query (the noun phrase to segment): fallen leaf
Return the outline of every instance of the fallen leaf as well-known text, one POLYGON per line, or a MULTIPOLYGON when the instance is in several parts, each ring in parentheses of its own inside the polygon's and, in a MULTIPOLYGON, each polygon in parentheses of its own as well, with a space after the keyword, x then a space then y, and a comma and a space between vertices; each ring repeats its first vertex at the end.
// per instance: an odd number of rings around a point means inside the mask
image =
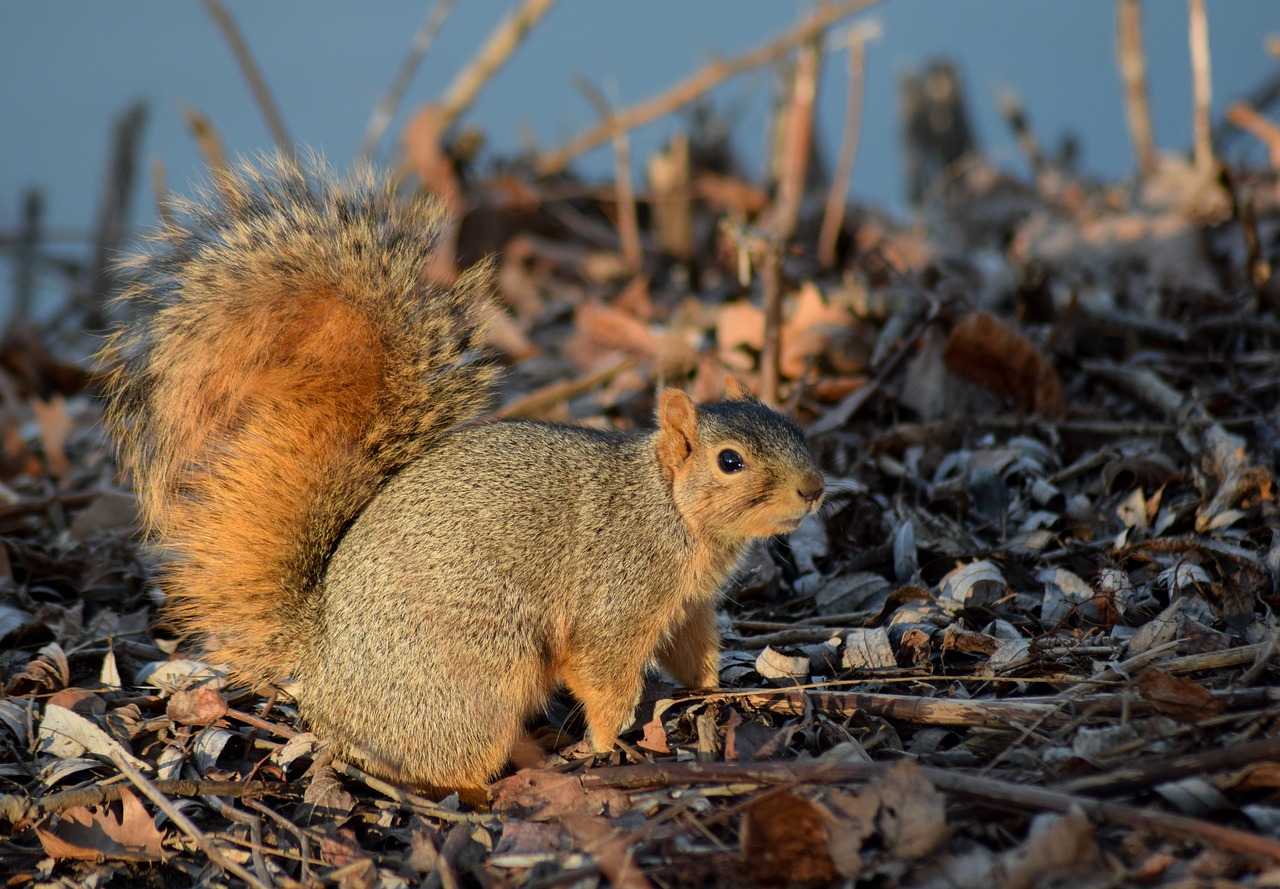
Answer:
POLYGON ((1084 815, 1077 811, 1064 815, 1041 815, 1034 819, 1030 835, 1024 844, 1002 855, 996 874, 997 889, 1029 889, 1034 886, 1058 885, 1063 886, 1078 885, 1070 877, 1088 873, 1099 867, 1099 856, 1094 827, 1084 815))
MULTIPOLYGON (((406 860, 406 865, 413 871, 419 873, 428 873, 435 869, 438 858, 441 839, 438 832, 424 824, 422 827, 413 830, 409 839, 409 854, 406 860)), ((503 840, 507 837, 504 829, 503 840)))
POLYGON ((1150 667, 1138 676, 1138 685, 1141 696, 1152 705, 1156 711, 1181 722, 1192 723, 1218 715, 1223 711, 1225 704, 1216 698, 1205 688, 1191 680, 1175 676, 1150 667))
POLYGON ((71 466, 65 450, 66 438, 72 430, 73 424, 66 410, 64 399, 59 395, 54 395, 50 400, 32 399, 31 405, 41 431, 41 440, 49 474, 56 478, 61 478, 71 466))
POLYGON ((896 855, 908 858, 918 858, 928 855, 938 847, 946 837, 945 800, 915 763, 909 760, 903 760, 896 763, 884 774, 868 784, 865 793, 875 793, 881 808, 875 820, 886 849, 896 855))
POLYGON ((636 862, 634 852, 625 834, 615 828, 603 817, 578 811, 565 814, 561 822, 572 836, 576 845, 595 857, 602 873, 614 889, 652 889, 652 883, 644 876, 636 862))
POLYGON ((527 818, 535 820, 550 820, 574 812, 582 812, 592 815, 620 813, 628 807, 626 794, 609 788, 586 790, 577 776, 563 774, 544 769, 524 769, 509 777, 495 782, 491 787, 493 813, 513 818, 527 818))
POLYGON ((743 371, 755 369, 755 358, 748 352, 757 353, 763 348, 764 316, 761 310, 749 302, 737 301, 723 304, 716 313, 715 329, 718 355, 722 364, 728 368, 743 371))
POLYGON ((741 844, 753 878, 760 881, 826 882, 835 879, 838 873, 829 851, 828 821, 825 810, 803 796, 790 792, 764 795, 749 808, 743 822, 741 844))
POLYGON ((882 627, 856 628, 845 635, 843 666, 850 670, 878 670, 896 667, 897 661, 886 629, 882 627))
POLYGON ((322 838, 319 845, 322 860, 335 867, 345 867, 364 858, 361 848, 354 832, 349 828, 344 827, 322 838))
POLYGON ((303 794, 303 801, 314 806, 317 817, 332 818, 340 818, 346 816, 355 808, 356 800, 343 786, 339 777, 328 765, 317 761, 307 774, 312 778, 303 794))
POLYGON ((654 716, 643 725, 643 736, 638 742, 638 747, 660 754, 666 754, 670 752, 668 744, 667 735, 663 722, 662 714, 655 710, 654 716))
POLYGON ((209 687, 201 687, 190 690, 179 690, 170 697, 166 709, 167 717, 180 725, 207 725, 223 717, 227 711, 227 702, 216 689, 209 687))
MULTIPOLYGON (((842 336, 853 322, 853 316, 846 306, 825 300, 817 284, 806 280, 796 295, 782 329, 779 365, 782 375, 791 379, 800 378, 813 358, 829 351, 834 340, 842 336)), ((844 372, 853 373, 862 369, 861 362, 855 361, 841 368, 844 372)))
POLYGON ((488 862, 491 866, 528 868, 555 859, 567 844, 570 835, 561 824, 536 821, 512 820, 504 826, 501 838, 488 862))
POLYGON ((39 692, 46 692, 63 688, 70 682, 70 669, 66 653, 57 642, 51 642, 40 649, 38 655, 26 664, 24 669, 11 677, 5 685, 5 693, 15 696, 39 692))
POLYGON ((765 679, 772 680, 805 681, 809 675, 810 663, 808 655, 801 651, 781 651, 767 645, 757 657, 755 665, 758 673, 765 679))
POLYGON ((983 312, 975 312, 959 321, 950 333, 943 354, 944 364, 949 371, 979 384, 1001 396, 1009 398, 1022 410, 1037 413, 1050 419, 1061 419, 1065 414, 1065 399, 1059 377, 1052 365, 1027 338, 995 317, 983 312))
POLYGON ((1004 595, 1007 588, 1005 578, 994 562, 986 560, 979 560, 954 569, 945 576, 938 585, 937 597, 944 605, 952 607, 967 607, 990 604, 1004 595))
POLYGON ((55 859, 151 861, 163 860, 172 854, 162 849, 164 834, 134 794, 127 787, 120 790, 121 815, 117 818, 109 806, 93 807, 72 807, 36 826, 36 833, 46 854, 55 859))
POLYGON ((109 759, 114 754, 121 755, 136 767, 143 769, 150 767, 132 755, 121 742, 113 738, 102 728, 78 713, 61 706, 48 704, 40 725, 38 738, 43 752, 62 758, 77 758, 87 753, 109 759))

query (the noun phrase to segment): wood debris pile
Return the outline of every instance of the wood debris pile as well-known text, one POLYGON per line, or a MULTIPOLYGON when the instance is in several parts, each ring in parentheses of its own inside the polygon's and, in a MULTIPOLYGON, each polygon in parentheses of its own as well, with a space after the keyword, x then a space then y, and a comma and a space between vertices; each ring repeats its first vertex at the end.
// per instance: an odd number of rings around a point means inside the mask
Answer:
POLYGON ((1270 885, 1280 873, 1280 518, 1274 484, 1280 429, 1280 218, 1275 174, 1163 161, 1138 187, 1093 185, 1047 165, 1028 183, 970 157, 929 197, 914 228, 862 207, 845 207, 829 261, 819 260, 822 208, 764 192, 735 173, 721 147, 691 137, 651 164, 646 187, 603 189, 522 169, 469 175, 429 114, 410 129, 407 155, 421 180, 453 202, 459 222, 435 272, 442 280, 491 253, 504 314, 491 343, 509 371, 499 413, 631 428, 650 423, 655 385, 684 385, 699 399, 719 397, 730 373, 801 420, 829 478, 825 508, 787 539, 759 546, 724 604, 721 689, 684 691, 654 676, 634 724, 609 757, 592 757, 571 698, 558 699, 530 732, 548 751, 548 768, 519 770, 495 782, 488 810, 411 794, 333 760, 299 721, 287 693, 229 687, 217 666, 194 661, 160 623, 129 493, 115 477, 88 376, 14 337, 0 353, 0 682, 0 867, 11 886, 172 884, 398 886, 753 886, 791 883, 939 887, 1270 885))

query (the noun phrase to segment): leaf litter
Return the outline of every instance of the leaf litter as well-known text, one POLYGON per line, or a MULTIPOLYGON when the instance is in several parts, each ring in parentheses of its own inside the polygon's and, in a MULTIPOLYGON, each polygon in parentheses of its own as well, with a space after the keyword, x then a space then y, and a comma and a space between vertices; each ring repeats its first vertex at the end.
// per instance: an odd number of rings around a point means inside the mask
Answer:
POLYGON ((622 254, 614 190, 512 170, 461 180, 438 118, 424 112, 405 135, 417 171, 458 208, 455 250, 432 274, 498 252, 497 293, 508 309, 491 344, 510 368, 501 413, 629 428, 647 424, 658 380, 716 398, 732 374, 800 419, 828 475, 827 505, 791 537, 756 548, 725 601, 720 689, 680 690, 655 673, 634 723, 607 757, 590 755, 574 701, 562 696, 533 724, 518 767, 494 783, 487 807, 412 794, 333 760, 299 720, 287 690, 234 688, 156 622, 157 599, 126 480, 115 478, 88 375, 54 359, 34 332, 5 346, 24 360, 0 362, 6 402, 0 484, 0 632, 4 695, 0 702, 0 860, 12 886, 141 879, 247 885, 740 886, 796 884, 950 887, 1274 885, 1280 873, 1279 517, 1274 476, 1280 441, 1280 291, 1268 270, 1280 259, 1276 172, 1232 168, 1216 179, 1170 158, 1139 189, 1087 182, 1057 168, 1024 182, 972 158, 907 228, 866 207, 848 206, 835 268, 821 265, 805 215, 776 263, 768 262, 770 197, 742 176, 692 164, 681 200, 640 195, 659 230, 645 230, 640 270, 622 254), (781 326, 771 346, 765 293, 781 296, 781 326))

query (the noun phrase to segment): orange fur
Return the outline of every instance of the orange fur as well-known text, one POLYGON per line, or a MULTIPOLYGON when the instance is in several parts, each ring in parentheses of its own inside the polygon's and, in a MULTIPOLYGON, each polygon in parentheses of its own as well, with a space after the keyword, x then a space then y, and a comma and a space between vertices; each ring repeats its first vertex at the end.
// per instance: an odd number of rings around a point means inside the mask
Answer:
POLYGON ((185 207, 189 221, 163 230, 152 240, 153 252, 133 262, 138 274, 124 298, 143 318, 111 339, 102 356, 110 369, 108 421, 120 442, 122 464, 132 471, 146 525, 167 559, 165 586, 171 597, 170 615, 185 632, 200 637, 211 660, 227 662, 246 679, 283 679, 295 673, 316 607, 312 596, 336 539, 391 473, 426 451, 443 430, 481 411, 494 370, 470 360, 469 341, 482 328, 484 267, 467 274, 451 291, 434 290, 425 283, 425 269, 444 217, 431 200, 397 201, 388 182, 367 174, 338 183, 317 163, 312 182, 304 172, 281 163, 261 174, 248 168, 219 182, 219 191, 185 207))

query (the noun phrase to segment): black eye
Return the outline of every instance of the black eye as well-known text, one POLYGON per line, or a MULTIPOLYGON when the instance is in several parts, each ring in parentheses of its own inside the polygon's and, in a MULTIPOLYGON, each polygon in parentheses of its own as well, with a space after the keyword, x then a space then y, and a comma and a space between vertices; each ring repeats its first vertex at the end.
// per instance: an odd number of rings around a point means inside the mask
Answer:
POLYGON ((745 463, 742 457, 735 451, 731 449, 723 449, 718 456, 718 465, 721 471, 727 474, 735 473, 740 471, 745 468, 745 463))

